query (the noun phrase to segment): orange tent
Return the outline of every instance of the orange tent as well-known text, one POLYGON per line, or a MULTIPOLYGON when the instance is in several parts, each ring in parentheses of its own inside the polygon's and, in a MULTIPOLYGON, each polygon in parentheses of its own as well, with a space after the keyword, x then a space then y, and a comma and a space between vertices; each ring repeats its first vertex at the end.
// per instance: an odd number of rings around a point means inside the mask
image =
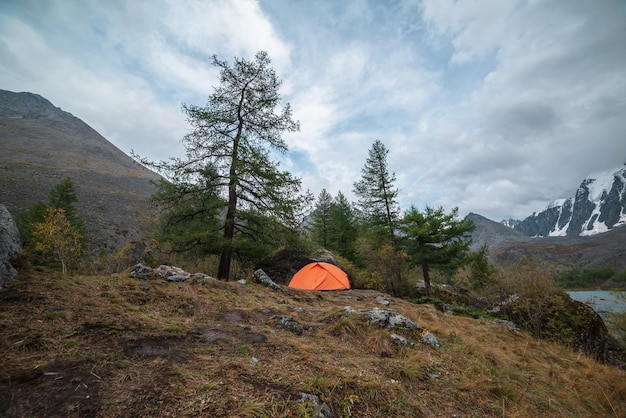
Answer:
POLYGON ((300 289, 315 290, 339 290, 350 289, 350 284, 346 273, 338 267, 329 263, 319 262, 315 262, 305 266, 294 275, 289 283, 289 287, 300 289))

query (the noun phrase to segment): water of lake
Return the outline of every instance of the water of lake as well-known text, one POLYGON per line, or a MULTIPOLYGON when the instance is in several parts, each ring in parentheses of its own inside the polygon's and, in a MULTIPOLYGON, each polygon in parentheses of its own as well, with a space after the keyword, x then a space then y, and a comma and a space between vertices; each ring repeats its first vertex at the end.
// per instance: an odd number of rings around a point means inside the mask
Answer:
POLYGON ((571 291, 567 292, 571 298, 589 305, 597 312, 626 312, 626 292, 620 291, 592 290, 594 291, 571 291))

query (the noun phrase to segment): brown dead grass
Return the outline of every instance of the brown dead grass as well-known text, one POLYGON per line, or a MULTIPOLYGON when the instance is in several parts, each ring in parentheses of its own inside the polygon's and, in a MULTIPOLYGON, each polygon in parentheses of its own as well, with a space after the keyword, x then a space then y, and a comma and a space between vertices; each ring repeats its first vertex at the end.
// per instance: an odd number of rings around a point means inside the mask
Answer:
POLYGON ((197 416, 270 417, 314 416, 312 403, 299 401, 301 392, 317 395, 339 416, 370 417, 447 417, 451 416, 480 417, 545 417, 626 416, 626 372, 602 365, 559 346, 541 342, 488 321, 444 314, 429 306, 393 299, 390 306, 435 334, 443 345, 438 351, 421 342, 416 331, 394 331, 417 343, 413 348, 396 346, 390 339, 388 330, 373 328, 362 318, 343 316, 343 307, 372 308, 378 292, 356 291, 320 293, 285 289, 278 292, 253 284, 210 282, 204 284, 139 281, 124 277, 84 276, 63 277, 55 274, 25 273, 0 294, 0 416, 65 416, 135 417, 142 416, 197 416), (276 327, 273 315, 291 315, 306 328, 302 337, 276 327))

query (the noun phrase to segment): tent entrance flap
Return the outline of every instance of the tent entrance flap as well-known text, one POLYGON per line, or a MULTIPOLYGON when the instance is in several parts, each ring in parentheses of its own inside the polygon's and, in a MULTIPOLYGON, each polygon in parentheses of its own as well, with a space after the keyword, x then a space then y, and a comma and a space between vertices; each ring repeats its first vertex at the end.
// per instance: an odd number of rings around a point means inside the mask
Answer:
POLYGON ((350 289, 350 284, 346 273, 338 267, 332 264, 321 262, 315 262, 305 266, 294 275, 289 283, 289 287, 300 289, 313 290, 341 290, 350 289))

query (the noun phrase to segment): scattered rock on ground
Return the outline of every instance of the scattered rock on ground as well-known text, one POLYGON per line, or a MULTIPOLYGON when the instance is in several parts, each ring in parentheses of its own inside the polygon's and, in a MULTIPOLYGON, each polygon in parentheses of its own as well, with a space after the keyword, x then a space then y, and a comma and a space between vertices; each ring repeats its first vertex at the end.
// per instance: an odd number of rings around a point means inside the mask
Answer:
MULTIPOLYGON (((381 327, 407 329, 417 331, 421 333, 422 341, 434 348, 440 348, 441 344, 434 335, 398 312, 391 310, 377 308, 369 309, 355 309, 347 305, 344 310, 347 315, 362 315, 369 319, 370 325, 375 325, 381 327)), ((393 341, 399 345, 414 346, 413 343, 404 337, 394 333, 389 335, 393 341)))
POLYGON ((172 282, 181 282, 185 281, 190 277, 187 275, 169 275, 171 276, 167 276, 167 281, 172 282))
POLYGON ((297 335, 302 335, 303 331, 302 325, 295 320, 292 316, 274 316, 270 319, 279 319, 275 326, 278 328, 284 329, 293 333, 297 335))
POLYGON ((140 279, 146 279, 150 277, 154 274, 152 268, 143 264, 144 263, 137 263, 133 268, 133 269, 130 273, 130 277, 140 279))
POLYGON ((500 319, 495 319, 491 322, 498 324, 506 326, 509 330, 515 332, 519 331, 519 329, 515 323, 511 321, 500 319))
POLYGON ((441 347, 441 345, 435 336, 431 333, 427 331, 422 336, 422 341, 426 343, 432 347, 437 349, 441 347))
POLYGON ((406 317, 395 311, 377 308, 360 310, 354 309, 347 305, 344 309, 347 315, 353 315, 353 314, 366 316, 370 320, 370 324, 382 327, 394 328, 395 327, 422 331, 423 328, 406 317))
POLYGON ((408 346, 412 345, 406 338, 395 333, 391 333, 390 336, 391 340, 398 345, 404 346, 408 346))
POLYGON ((166 265, 160 265, 158 268, 154 269, 154 274, 155 274, 162 278, 168 278, 172 276, 185 276, 188 278, 191 274, 178 267, 166 265))
POLYGON ((391 302, 391 300, 387 297, 383 296, 379 296, 374 299, 374 303, 379 304, 386 306, 389 306, 391 302))
POLYGON ((336 418, 336 416, 330 408, 330 407, 320 400, 319 396, 306 393, 300 393, 300 401, 310 401, 312 404, 314 409, 314 413, 313 417, 318 418, 336 418))

